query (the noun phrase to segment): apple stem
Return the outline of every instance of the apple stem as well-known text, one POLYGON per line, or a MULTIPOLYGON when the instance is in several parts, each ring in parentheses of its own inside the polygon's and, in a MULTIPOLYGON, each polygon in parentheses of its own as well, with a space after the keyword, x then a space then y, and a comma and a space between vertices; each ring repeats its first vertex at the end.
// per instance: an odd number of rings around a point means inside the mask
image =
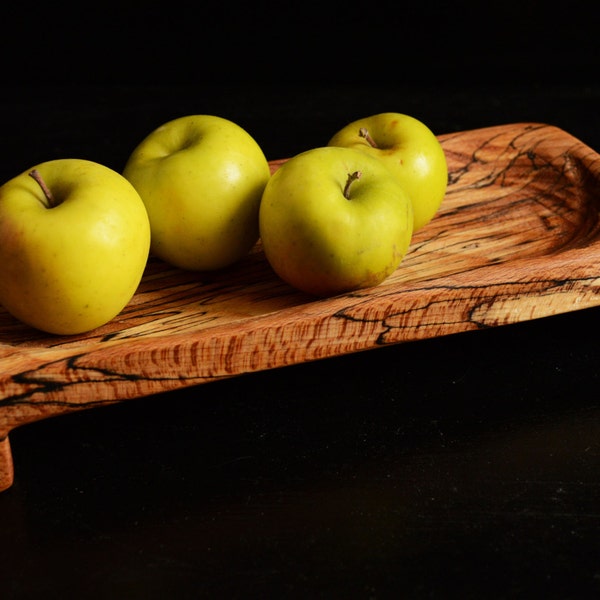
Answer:
POLYGON ((362 176, 362 172, 360 171, 355 171, 355 172, 348 174, 348 177, 344 188, 344 192, 343 193, 345 198, 349 200, 350 199, 349 195, 350 189, 350 187, 354 181, 358 180, 362 176))
POLYGON ((368 144, 374 148, 378 148, 377 144, 371 136, 367 128, 363 127, 359 129, 359 136, 364 138, 367 142, 368 144))
POLYGON ((46 205, 48 208, 52 208, 56 206, 55 200, 53 195, 43 179, 41 175, 37 169, 33 169, 29 174, 38 184, 42 190, 47 201, 46 205))

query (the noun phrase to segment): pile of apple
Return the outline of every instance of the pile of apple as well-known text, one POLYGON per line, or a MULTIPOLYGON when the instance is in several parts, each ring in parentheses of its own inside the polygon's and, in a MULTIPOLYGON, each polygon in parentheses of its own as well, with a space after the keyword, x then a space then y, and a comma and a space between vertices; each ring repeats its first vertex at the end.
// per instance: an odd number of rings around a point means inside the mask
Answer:
POLYGON ((211 115, 190 115, 167 122, 150 133, 132 152, 121 174, 96 162, 79 159, 57 159, 34 166, 0 186, 0 303, 15 319, 51 334, 72 335, 90 331, 114 319, 130 301, 138 288, 150 253, 178 268, 193 271, 222 270, 244 257, 260 238, 267 261, 281 279, 299 290, 320 297, 378 285, 397 269, 408 249, 413 233, 427 224, 437 212, 445 194, 448 175, 444 152, 430 128, 415 118, 398 113, 382 113, 349 123, 332 137, 326 146, 309 149, 285 161, 273 175, 262 149, 248 132, 229 120, 211 115))

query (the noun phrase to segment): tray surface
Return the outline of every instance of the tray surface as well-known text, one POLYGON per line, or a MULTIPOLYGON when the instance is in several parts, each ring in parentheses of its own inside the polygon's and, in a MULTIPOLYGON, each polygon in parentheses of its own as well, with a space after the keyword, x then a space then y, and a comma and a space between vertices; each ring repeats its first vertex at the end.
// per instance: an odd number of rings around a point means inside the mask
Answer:
MULTIPOLYGON (((227 270, 210 274, 187 273, 151 258, 135 297, 117 318, 97 330, 81 336, 49 336, 22 325, 0 308, 0 490, 10 485, 13 473, 7 434, 19 425, 55 415, 209 381, 392 344, 545 317, 600 304, 600 154, 557 127, 536 123, 516 123, 438 136, 449 161, 449 186, 438 215, 414 236, 405 259, 394 274, 378 287, 325 299, 316 299, 291 288, 272 272, 258 244, 246 258, 227 270)), ((270 162, 273 172, 284 160, 270 162)))

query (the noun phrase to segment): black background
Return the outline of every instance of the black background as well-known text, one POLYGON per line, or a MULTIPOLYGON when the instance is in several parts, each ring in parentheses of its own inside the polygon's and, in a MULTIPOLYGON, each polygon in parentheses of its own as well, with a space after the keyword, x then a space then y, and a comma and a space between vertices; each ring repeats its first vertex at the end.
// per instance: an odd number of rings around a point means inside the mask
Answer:
MULTIPOLYGON (((598 308, 536 321, 396 346, 209 384, 27 425, 10 433, 17 475, 13 487, 0 494, 0 593, 3 598, 448 598, 595 597, 600 590, 600 439, 598 308)), ((552 8, 543 2, 401 5, 374 2, 356 7, 317 5, 170 5, 4 7, 0 45, 0 177, 3 181, 42 160, 71 156, 93 159, 119 170, 140 138, 167 119, 197 112, 226 116, 249 130, 270 158, 284 157, 323 143, 348 120, 385 110, 411 113, 439 134, 512 122, 531 121, 553 123, 600 151, 598 44, 590 2, 552 8)))

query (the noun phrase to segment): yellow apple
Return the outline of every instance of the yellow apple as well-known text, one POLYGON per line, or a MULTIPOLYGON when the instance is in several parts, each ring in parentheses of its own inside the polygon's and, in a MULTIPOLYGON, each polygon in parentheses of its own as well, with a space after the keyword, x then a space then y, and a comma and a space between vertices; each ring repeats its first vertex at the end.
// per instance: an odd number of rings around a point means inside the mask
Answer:
POLYGON ((395 176, 407 192, 413 204, 414 214, 414 231, 421 229, 435 216, 444 198, 448 181, 448 169, 445 155, 439 140, 423 122, 411 116, 395 112, 384 112, 353 121, 345 126, 332 136, 327 145, 355 148, 378 158, 395 176))
POLYGON ((151 252, 168 263, 186 270, 214 270, 229 266, 248 253, 258 239, 258 213, 261 195, 270 175, 269 164, 260 146, 248 132, 232 121, 212 115, 188 115, 165 123, 150 133, 131 153, 123 172, 139 193, 147 209, 151 226, 151 252))
POLYGON ((295 156, 285 163, 273 174, 264 191, 259 212, 260 235, 266 258, 278 276, 297 289, 318 296, 327 296, 378 285, 396 269, 408 250, 413 230, 412 204, 403 188, 381 162, 365 153, 347 148, 324 147, 311 149, 295 156))
POLYGON ((0 188, 0 304, 17 319, 40 330, 55 334, 78 334, 103 325, 118 315, 134 295, 143 274, 149 254, 150 230, 147 213, 139 195, 130 183, 119 173, 98 163, 77 159, 60 159, 42 163, 4 183, 0 188))

